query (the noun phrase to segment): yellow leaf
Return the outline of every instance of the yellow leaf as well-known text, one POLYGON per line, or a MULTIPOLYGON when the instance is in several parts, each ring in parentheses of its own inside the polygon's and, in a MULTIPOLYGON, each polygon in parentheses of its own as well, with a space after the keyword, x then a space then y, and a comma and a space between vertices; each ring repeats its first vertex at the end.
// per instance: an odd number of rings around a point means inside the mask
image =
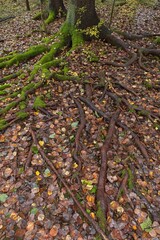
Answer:
POLYGON ((87 198, 87 201, 93 204, 94 204, 95 198, 95 197, 91 195, 87 195, 86 200, 87 198))
POLYGON ((44 144, 44 141, 39 141, 39 144, 42 148, 44 144))
POLYGON ((91 212, 90 215, 93 219, 95 219, 95 215, 94 212, 91 212))
POLYGON ((36 171, 36 176, 39 176, 40 174, 40 172, 38 171, 36 171))
POLYGON ((137 226, 135 225, 132 226, 133 230, 137 230, 137 226))
POLYGON ((40 113, 38 112, 34 112, 34 115, 38 115, 40 113))
POLYGON ((77 162, 76 164, 75 162, 73 165, 73 168, 77 168, 78 166, 77 162))
POLYGON ((50 190, 48 190, 48 194, 49 196, 52 195, 52 191, 50 190))

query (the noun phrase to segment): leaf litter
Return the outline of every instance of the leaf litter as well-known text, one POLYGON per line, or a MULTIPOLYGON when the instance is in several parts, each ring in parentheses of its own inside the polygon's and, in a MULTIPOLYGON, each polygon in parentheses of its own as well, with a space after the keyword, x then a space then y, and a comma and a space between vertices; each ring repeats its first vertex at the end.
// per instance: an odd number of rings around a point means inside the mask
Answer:
MULTIPOLYGON (((34 128, 39 144, 43 149, 74 192, 75 196, 93 219, 97 220, 96 211, 96 195, 100 162, 100 151, 107 133, 107 125, 103 118, 97 112, 93 112, 89 107, 83 105, 86 121, 86 125, 81 138, 79 155, 82 162, 81 172, 77 172, 78 164, 73 158, 76 131, 80 121, 78 109, 70 96, 70 92, 76 96, 83 96, 85 91, 82 84, 67 82, 59 82, 55 81, 49 82, 47 86, 36 91, 36 95, 40 94, 44 96, 51 96, 46 99, 46 108, 48 112, 57 117, 50 120, 46 114, 37 109, 36 113, 32 111, 28 119, 14 124, 0 134, 0 164, 1 170, 0 203, 0 235, 0 239, 10 239, 14 238, 31 239, 95 239, 96 231, 82 216, 64 187, 42 158, 37 147, 31 145, 32 139, 30 133, 30 127, 34 128), (31 159, 29 166, 24 168, 31 148, 31 159), (52 109, 53 103, 56 103, 56 109, 52 109)), ((160 152, 159 132, 156 123, 142 114, 136 114, 133 110, 123 106, 119 119, 137 133, 147 149, 149 157, 148 162, 134 144, 132 134, 121 127, 117 127, 109 150, 107 154, 108 162, 107 179, 105 187, 105 193, 108 198, 107 224, 111 232, 112 239, 159 239, 160 235, 159 214, 160 192, 159 188, 160 180, 159 156, 160 152)), ((117 58, 117 50, 113 47, 98 41, 87 43, 81 53, 77 50, 68 56, 69 70, 79 76, 83 72, 85 76, 91 83, 91 87, 93 92, 92 99, 96 107, 105 112, 113 113, 115 109, 114 101, 106 94, 102 101, 98 101, 103 93, 103 88, 94 89, 96 83, 106 84, 121 96, 126 96, 132 106, 140 106, 155 113, 159 113, 157 106, 160 97, 159 92, 153 89, 148 89, 144 83, 150 79, 154 82, 158 80, 158 76, 141 70, 135 65, 125 69, 121 68, 117 69, 103 64, 105 60, 117 58), (129 88, 134 90, 136 95, 114 85, 112 75, 129 88), (91 62, 92 55, 91 50, 99 59, 91 62)), ((28 46, 36 44, 41 40, 43 33, 35 32, 29 36, 31 29, 39 29, 39 24, 32 21, 32 13, 23 13, 23 16, 18 16, 11 22, 2 24, 0 28, 5 38, 4 45, 0 48, 3 54, 12 51, 24 51, 28 46)), ((133 31, 138 28, 139 33, 144 26, 144 21, 149 10, 144 8, 137 13, 138 19, 132 29, 133 31)), ((120 23, 115 19, 114 24, 125 29, 129 28, 120 16, 120 23)), ((157 23, 154 19, 145 25, 156 30, 157 23)), ((158 69, 152 57, 149 62, 151 67, 158 69)), ((49 28, 57 29, 61 22, 57 21, 49 28)), ((6 75, 15 71, 13 67, 9 70, 3 69, 6 75)), ((28 68, 32 68, 35 58, 28 63, 28 68)), ((34 96, 30 96, 30 106, 34 101, 34 96)), ((119 50, 118 56, 122 58, 124 53, 119 50)), ((100 9, 100 14, 104 14, 103 9, 100 9)), ((8 113, 9 118, 14 113, 8 113)), ((22 81, 17 84, 26 84, 22 81)), ((1 106, 6 103, 1 101, 1 106)), ((159 11, 155 13, 158 17, 159 11)))

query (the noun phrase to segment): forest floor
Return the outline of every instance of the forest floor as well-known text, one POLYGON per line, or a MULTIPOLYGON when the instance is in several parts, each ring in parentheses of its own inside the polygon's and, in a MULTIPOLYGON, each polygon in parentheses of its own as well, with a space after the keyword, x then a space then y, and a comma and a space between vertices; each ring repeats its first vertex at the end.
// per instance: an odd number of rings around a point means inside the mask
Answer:
MULTIPOLYGON (((127 68, 110 66, 104 63, 110 61, 122 62, 126 60, 127 56, 125 52, 101 41, 96 40, 88 43, 66 56, 66 48, 61 54, 68 63, 63 70, 73 76, 84 76, 89 83, 84 84, 80 82, 60 81, 53 79, 48 80, 45 86, 38 88, 34 94, 30 93, 27 100, 29 117, 21 121, 14 122, 14 117, 19 107, 11 108, 4 117, 11 120, 8 128, 0 132, 0 239, 13 239, 38 240, 42 239, 69 240, 91 240, 96 239, 97 234, 95 229, 85 218, 57 176, 52 170, 40 153, 35 142, 36 137, 39 146, 44 152, 67 183, 75 196, 91 218, 97 221, 96 210, 96 193, 101 161, 101 149, 108 132, 108 124, 97 109, 103 112, 108 116, 112 116, 118 107, 120 110, 119 121, 129 128, 125 129, 117 125, 107 155, 107 178, 105 188, 107 199, 107 226, 111 238, 117 240, 145 240, 149 239, 156 240, 160 239, 160 132, 160 91, 160 63, 158 57, 147 56, 144 60, 146 66, 150 71, 144 71, 136 62, 127 68), (84 120, 80 112, 81 106, 85 114, 85 126, 78 140, 78 150, 76 154, 81 162, 81 171, 74 155, 77 146, 75 142, 80 123, 84 120), (35 98, 40 95, 44 98, 45 108, 33 109, 35 98), (114 94, 124 100, 120 103, 115 102, 109 93, 114 94), (91 106, 84 104, 87 98, 97 108, 92 111, 91 106), (135 144, 134 136, 138 137, 140 144, 135 144), (75 96, 79 101, 79 108, 74 100, 75 96)), ((14 15, 16 18, 0 22, 0 56, 6 56, 10 51, 22 52, 32 45, 39 44, 46 35, 40 29, 41 22, 32 20, 36 12, 35 5, 31 5, 32 11, 26 13, 24 4, 17 3, 6 6, 4 1, 0 0, 3 7, 3 17, 14 15)), ((130 31, 134 33, 151 32, 160 32, 160 9, 151 8, 140 6, 136 11, 133 18, 124 7, 115 11, 112 27, 130 31)), ((4 108, 10 101, 16 99, 12 93, 20 90, 26 83, 28 73, 39 58, 39 56, 25 63, 0 70, 0 80, 4 76, 14 73, 21 69, 25 72, 24 79, 17 78, 6 81, 8 88, 1 92, 0 99, 0 109, 4 108)), ((58 19, 49 25, 48 29, 52 35, 57 32, 64 19, 58 19)), ((129 43, 141 46, 148 46, 155 41, 155 38, 149 38, 129 43)), ((109 8, 105 5, 99 4, 99 12, 101 17, 107 21, 109 8)), ((38 81, 42 76, 36 76, 34 81, 38 81)), ((1 83, 0 88, 5 84, 1 83)))

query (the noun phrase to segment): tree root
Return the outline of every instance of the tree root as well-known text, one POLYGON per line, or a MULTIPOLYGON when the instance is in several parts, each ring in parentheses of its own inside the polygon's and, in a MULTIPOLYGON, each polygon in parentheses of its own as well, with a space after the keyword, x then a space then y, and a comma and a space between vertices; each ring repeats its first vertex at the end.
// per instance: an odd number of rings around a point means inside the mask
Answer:
POLYGON ((13 55, 13 59, 12 57, 11 59, 0 63, 0 69, 5 67, 9 67, 13 65, 14 64, 19 64, 20 62, 24 62, 48 50, 48 49, 49 48, 44 45, 39 45, 37 46, 33 46, 29 49, 26 52, 13 55))
POLYGON ((68 185, 64 179, 54 166, 50 159, 48 159, 41 147, 40 147, 36 138, 36 134, 35 133, 31 128, 30 132, 32 136, 33 141, 36 145, 40 154, 44 160, 51 169, 56 175, 57 177, 66 189, 67 191, 70 195, 80 211, 82 212, 83 216, 87 219, 89 223, 93 225, 93 226, 96 230, 98 234, 102 237, 103 240, 108 240, 108 238, 105 234, 101 229, 95 220, 91 218, 83 208, 79 202, 75 197, 75 196, 68 185))
POLYGON ((0 83, 6 82, 8 80, 13 79, 21 75, 22 71, 21 70, 16 73, 11 74, 0 79, 0 83))
MULTIPOLYGON (((119 128, 120 127, 125 130, 130 132, 137 146, 144 158, 145 159, 148 161, 149 161, 149 157, 147 152, 144 146, 136 134, 129 128, 124 124, 119 121, 117 121, 116 124, 119 128)), ((109 123, 110 119, 110 116, 105 113, 97 108, 90 100, 83 97, 79 97, 79 99, 83 102, 91 109, 96 112, 101 116, 109 123)))
POLYGON ((33 84, 29 84, 23 88, 21 92, 21 96, 16 100, 13 102, 12 102, 9 104, 4 108, 0 110, 0 115, 2 115, 6 113, 12 108, 16 107, 19 103, 25 100, 28 95, 34 92, 36 91, 34 90, 36 90, 43 85, 44 85, 45 81, 41 81, 39 82, 34 84, 33 82, 33 84))
POLYGON ((97 215, 99 222, 100 225, 103 231, 105 231, 106 227, 106 220, 107 206, 105 196, 105 187, 106 181, 107 163, 107 153, 109 149, 115 129, 115 125, 117 120, 120 113, 120 112, 118 109, 113 116, 110 121, 109 126, 108 134, 103 145, 101 149, 101 164, 98 182, 97 191, 97 215))
POLYGON ((110 97, 112 97, 110 98, 118 103, 122 102, 124 104, 128 107, 128 109, 132 111, 133 110, 137 112, 138 112, 139 115, 143 116, 147 117, 146 116, 150 118, 151 117, 155 119, 157 119, 160 117, 155 114, 147 110, 146 110, 139 106, 131 105, 124 97, 118 96, 114 93, 107 91, 106 90, 106 94, 110 97))
POLYGON ((139 35, 135 34, 131 34, 126 32, 116 31, 115 29, 115 32, 123 36, 125 39, 133 41, 134 40, 140 40, 140 39, 153 37, 160 36, 160 33, 144 33, 139 35))
POLYGON ((75 161, 76 161, 78 165, 77 172, 81 173, 80 172, 82 168, 82 164, 80 159, 78 155, 78 153, 80 150, 80 139, 82 132, 85 127, 86 122, 85 118, 85 114, 80 102, 75 98, 74 97, 74 101, 79 111, 80 117, 80 125, 78 127, 75 138, 75 149, 73 153, 73 157, 75 161))

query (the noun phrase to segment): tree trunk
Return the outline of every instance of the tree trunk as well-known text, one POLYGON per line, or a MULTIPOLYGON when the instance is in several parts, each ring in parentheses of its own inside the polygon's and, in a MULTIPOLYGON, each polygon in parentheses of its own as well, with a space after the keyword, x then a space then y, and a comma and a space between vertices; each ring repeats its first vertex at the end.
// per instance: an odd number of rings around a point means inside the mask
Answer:
POLYGON ((69 0, 68 10, 67 15, 67 22, 72 26, 76 26, 76 28, 81 29, 86 29, 87 27, 91 27, 98 24, 99 23, 99 19, 95 10, 95 0, 69 0))
POLYGON ((29 0, 26 0, 26 7, 27 11, 30 11, 30 7, 29 0))
POLYGON ((59 15, 58 14, 66 11, 63 3, 63 0, 48 0, 48 2, 49 6, 48 4, 49 12, 51 11, 55 13, 55 15, 59 15))

